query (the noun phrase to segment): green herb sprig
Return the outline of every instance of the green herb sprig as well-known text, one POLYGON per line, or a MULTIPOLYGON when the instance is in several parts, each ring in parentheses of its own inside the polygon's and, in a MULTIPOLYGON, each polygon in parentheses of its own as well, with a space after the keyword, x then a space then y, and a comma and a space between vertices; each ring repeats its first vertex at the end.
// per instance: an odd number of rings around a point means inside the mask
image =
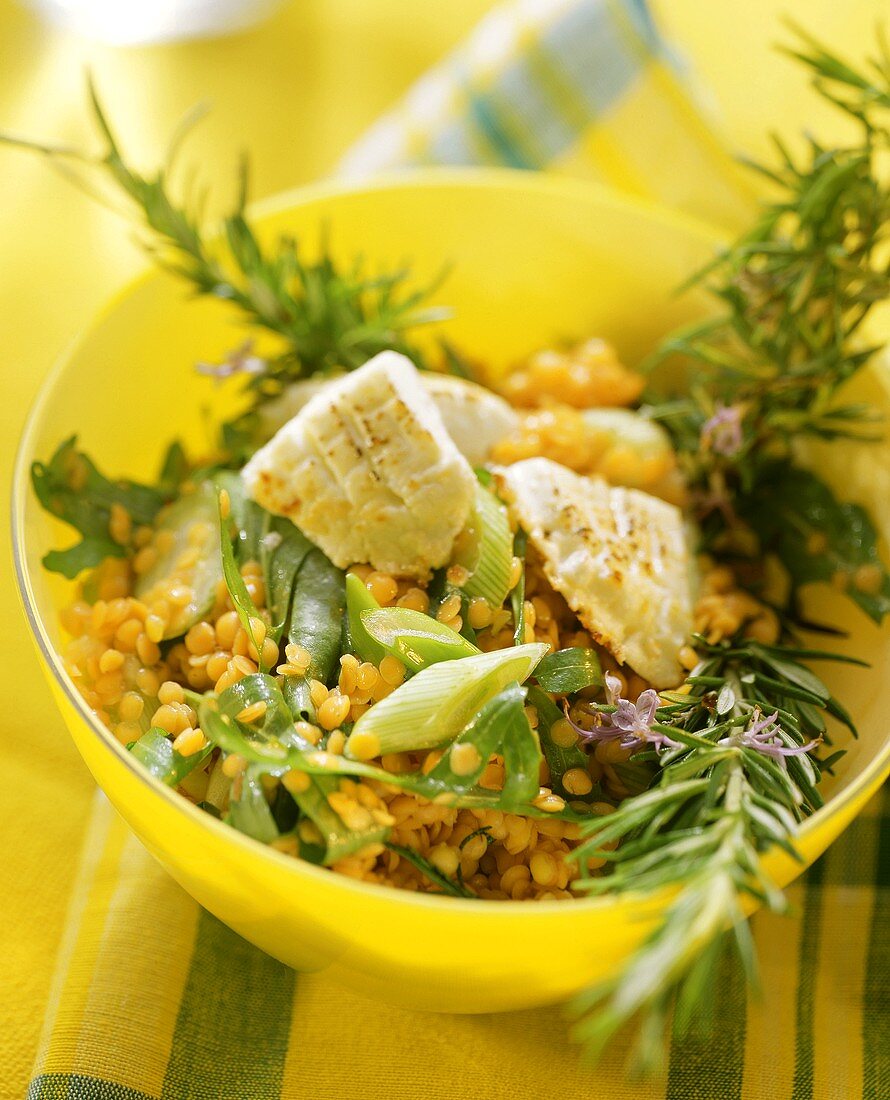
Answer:
MULTIPOLYGON (((425 286, 412 285, 408 268, 369 273, 359 258, 346 266, 336 261, 323 237, 318 259, 305 259, 298 240, 284 234, 269 245, 259 238, 245 211, 249 195, 248 163, 241 158, 234 209, 216 226, 207 228, 203 213, 206 197, 178 199, 174 182, 177 159, 183 140, 198 115, 188 118, 172 141, 166 163, 154 173, 142 174, 126 159, 91 77, 87 77, 90 117, 104 148, 99 154, 0 133, 0 142, 45 156, 88 194, 133 220, 139 228, 141 242, 156 263, 188 282, 196 294, 230 301, 250 328, 265 330, 280 338, 280 352, 265 361, 239 350, 214 369, 220 375, 244 373, 250 408, 225 434, 238 459, 257 429, 251 412, 295 381, 314 374, 356 368, 382 350, 395 349, 425 367, 425 355, 408 339, 409 330, 446 318, 451 311, 426 304, 442 277, 425 286), (127 202, 122 212, 116 200, 122 194, 127 202)), ((455 373, 469 369, 450 345, 442 350, 442 366, 455 373)))
MULTIPOLYGON (((666 747, 639 753, 655 771, 650 789, 625 801, 615 812, 582 827, 583 841, 570 856, 584 871, 588 857, 608 860, 611 874, 582 878, 581 886, 594 895, 678 890, 653 932, 614 978, 585 991, 574 1001, 575 1035, 596 1058, 620 1026, 639 1016, 635 1068, 644 1072, 658 1069, 664 1052, 664 1033, 673 1006, 675 1029, 684 1032, 701 1012, 702 1001, 714 979, 725 935, 733 940, 750 979, 756 983, 756 962, 745 917, 754 903, 783 912, 785 899, 763 870, 761 854, 775 844, 796 859, 796 824, 823 803, 817 788, 822 771, 833 759, 818 761, 813 751, 827 737, 825 717, 831 715, 853 728, 849 716, 817 676, 793 657, 815 652, 784 645, 766 646, 740 638, 713 646, 698 638, 703 660, 687 679, 687 693, 668 693, 649 721, 637 714, 637 735, 666 747)), ((590 710, 608 727, 616 706, 590 705, 590 710)), ((815 651, 820 658, 849 662, 845 656, 815 651)))
MULTIPOLYGON (((857 137, 849 145, 826 147, 810 136, 802 153, 794 153, 776 137, 776 164, 751 166, 767 179, 776 197, 765 205, 757 223, 690 280, 704 285, 720 304, 718 315, 668 337, 650 362, 651 369, 668 358, 691 364, 693 383, 682 396, 649 393, 649 413, 671 431, 708 547, 724 550, 738 543, 738 527, 745 526, 761 539, 760 551, 777 552, 792 579, 790 605, 796 605, 798 587, 812 578, 811 557, 828 559, 852 595, 880 593, 880 600, 856 599, 877 622, 890 606, 890 577, 882 567, 879 578, 856 572, 864 559, 843 536, 843 507, 823 480, 799 466, 799 443, 802 439, 875 441, 882 438, 873 408, 840 400, 842 389, 878 350, 863 337, 863 326, 875 304, 890 296, 890 182, 879 166, 890 145, 890 53, 880 37, 878 56, 856 69, 798 29, 800 48, 785 51, 812 70, 816 90, 857 122, 857 137), (783 554, 771 509, 762 504, 788 478, 791 467, 799 491, 782 502, 784 529, 822 527, 828 539, 827 555, 821 541, 805 554, 783 554)), ((878 562, 873 529, 863 552, 870 562, 878 562)))
POLYGON ((702 1019, 726 937, 734 942, 750 979, 756 982, 756 963, 745 916, 756 903, 781 912, 785 900, 763 870, 762 854, 775 845, 796 858, 797 824, 822 804, 817 783, 842 753, 824 755, 829 717, 855 731, 849 714, 801 659, 852 660, 799 644, 795 628, 804 625, 798 589, 810 581, 835 581, 877 623, 890 611, 890 576, 879 552, 877 529, 863 508, 839 501, 827 484, 800 463, 799 440, 851 439, 864 444, 880 438, 871 407, 841 402, 842 390, 878 350, 863 339, 863 326, 874 304, 890 295, 890 185, 878 164, 890 145, 890 53, 880 40, 878 57, 857 70, 799 30, 801 49, 787 51, 813 71, 815 89, 858 122, 858 139, 849 146, 826 148, 810 137, 804 152, 795 156, 777 139, 778 164, 756 167, 777 193, 756 224, 691 281, 703 283, 722 305, 717 316, 669 337, 649 365, 680 357, 695 380, 682 395, 648 394, 649 414, 662 421, 672 434, 707 549, 719 560, 752 564, 774 554, 791 580, 787 600, 777 607, 783 635, 774 646, 738 638, 715 645, 695 639, 701 659, 682 692, 663 695, 664 703, 620 700, 592 707, 596 724, 582 736, 621 739, 637 749, 630 762, 651 776, 648 789, 626 800, 615 813, 583 827, 583 841, 573 854, 583 871, 587 858, 606 859, 612 872, 583 882, 589 893, 617 895, 664 889, 675 892, 651 934, 612 979, 586 991, 575 1001, 576 1036, 595 1057, 625 1022, 638 1020, 636 1069, 651 1070, 660 1064, 669 1017, 680 1032, 702 1019))

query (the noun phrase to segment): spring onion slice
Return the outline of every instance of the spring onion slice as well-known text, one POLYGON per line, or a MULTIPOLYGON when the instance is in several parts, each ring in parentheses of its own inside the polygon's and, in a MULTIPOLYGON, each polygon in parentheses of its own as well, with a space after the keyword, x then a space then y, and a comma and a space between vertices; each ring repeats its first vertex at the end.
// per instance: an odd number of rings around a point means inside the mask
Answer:
POLYGON ((350 647, 353 652, 364 661, 378 664, 387 654, 386 648, 369 634, 363 625, 361 617, 364 612, 381 610, 381 606, 376 600, 359 577, 353 573, 347 573, 346 578, 346 599, 347 621, 350 647))
POLYGON ((384 753, 433 748, 452 741, 486 702, 501 692, 508 684, 524 682, 548 649, 546 644, 531 644, 432 665, 418 673, 391 694, 366 711, 355 724, 346 745, 346 755, 354 759, 367 760, 384 753))
POLYGON ((493 608, 500 608, 509 592, 513 550, 513 538, 505 508, 491 491, 477 483, 472 524, 476 535, 473 562, 459 562, 471 570, 471 575, 462 587, 467 596, 484 598, 493 608))
POLYGON ((150 773, 167 785, 176 786, 196 767, 204 761, 214 747, 209 743, 204 749, 185 757, 176 750, 164 730, 153 727, 129 746, 129 750, 143 765, 150 773))
POLYGON ((203 483, 193 492, 178 499, 163 512, 157 530, 168 534, 169 546, 158 558, 155 564, 139 578, 135 591, 136 597, 150 601, 153 593, 164 593, 174 584, 188 589, 191 593, 186 603, 173 609, 164 633, 165 638, 179 637, 209 612, 215 600, 217 587, 224 574, 216 548, 219 535, 214 489, 210 483, 203 483), (179 562, 187 555, 194 559, 192 565, 180 566, 179 562))
POLYGON ((429 665, 475 655, 481 651, 453 629, 424 613, 406 608, 392 607, 361 611, 359 617, 364 633, 381 646, 386 653, 396 657, 412 672, 418 672, 429 665))
POLYGON ((524 643, 525 631, 525 597, 526 577, 525 572, 526 564, 525 559, 527 544, 527 534, 520 528, 516 533, 513 545, 513 555, 519 558, 522 564, 522 568, 519 579, 510 594, 514 624, 514 645, 518 647, 524 643))

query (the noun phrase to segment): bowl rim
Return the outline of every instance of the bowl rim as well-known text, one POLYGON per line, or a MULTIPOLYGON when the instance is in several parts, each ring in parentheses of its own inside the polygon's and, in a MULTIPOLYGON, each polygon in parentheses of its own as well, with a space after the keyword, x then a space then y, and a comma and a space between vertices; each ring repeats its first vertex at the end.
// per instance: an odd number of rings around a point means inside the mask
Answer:
MULTIPOLYGON (((12 554, 18 592, 32 634, 49 672, 73 709, 107 751, 118 758, 145 787, 202 828, 258 859, 267 859, 283 873, 379 901, 463 914, 475 921, 485 914, 490 921, 506 911, 527 913, 526 920, 547 920, 553 913, 604 910, 643 901, 654 904, 671 890, 664 889, 625 895, 575 898, 568 907, 562 899, 528 904, 508 898, 495 904, 482 898, 460 899, 366 882, 287 855, 257 841, 204 811, 147 772, 89 709, 64 667, 38 611, 25 554, 25 507, 29 495, 33 437, 53 389, 79 349, 124 300, 145 283, 166 276, 147 262, 143 270, 123 283, 82 326, 49 368, 25 417, 13 465, 11 504, 12 554)), ((410 189, 474 189, 494 191, 529 191, 590 200, 682 230, 715 245, 726 239, 726 233, 707 222, 591 181, 505 168, 441 167, 406 169, 384 173, 367 180, 329 180, 288 189, 250 205, 250 214, 258 220, 338 196, 410 189)), ((798 837, 804 839, 873 784, 877 790, 881 773, 890 770, 890 739, 875 756, 837 795, 799 825, 798 837)))

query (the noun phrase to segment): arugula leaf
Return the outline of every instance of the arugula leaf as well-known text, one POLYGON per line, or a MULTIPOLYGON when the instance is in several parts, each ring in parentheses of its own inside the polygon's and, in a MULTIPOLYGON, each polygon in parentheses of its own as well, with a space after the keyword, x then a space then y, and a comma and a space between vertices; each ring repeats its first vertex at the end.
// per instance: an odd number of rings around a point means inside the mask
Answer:
MULTIPOLYGON (((578 797, 567 792, 563 785, 563 778, 566 772, 577 767, 587 771, 588 759, 577 741, 573 746, 564 747, 556 744, 551 735, 552 726, 565 717, 547 693, 539 687, 531 687, 528 693, 528 703, 536 709, 538 716, 537 731, 541 748, 550 772, 551 789, 563 797, 573 799, 578 797)), ((595 785, 591 793, 586 798, 592 800, 600 795, 595 785)))
POLYGON ((540 685, 545 691, 555 694, 571 694, 591 686, 602 686, 603 677, 598 656, 592 648, 570 647, 547 655, 540 662, 535 671, 535 677, 540 685))
POLYGON ((124 479, 113 481, 101 473, 89 457, 77 448, 77 435, 63 441, 47 464, 35 461, 30 469, 34 492, 45 509, 74 528, 83 536, 81 542, 68 549, 50 551, 43 559, 44 568, 73 579, 84 569, 94 567, 110 556, 120 557, 126 555, 126 548, 113 539, 109 530, 112 505, 118 504, 127 509, 135 525, 150 524, 168 497, 156 488, 124 479))
POLYGON ((458 773, 452 768, 450 753, 446 753, 430 772, 391 773, 374 764, 349 759, 317 748, 295 730, 292 715, 275 681, 267 675, 255 674, 243 678, 216 698, 208 694, 200 706, 200 724, 209 740, 228 754, 237 753, 259 771, 278 776, 291 769, 305 772, 311 781, 307 791, 293 795, 302 813, 312 818, 325 835, 328 853, 325 863, 382 838, 385 832, 356 840, 333 812, 325 799, 337 786, 339 776, 369 779, 395 786, 429 800, 458 807, 497 809, 541 818, 556 817, 579 822, 587 819, 567 808, 557 813, 537 809, 533 801, 537 794, 541 754, 538 739, 528 722, 523 705, 524 689, 513 683, 481 709, 455 739, 455 743, 472 745, 476 754, 464 754, 458 773), (477 785, 492 754, 503 754, 507 776, 502 791, 477 785), (267 707, 261 718, 248 726, 238 722, 237 715, 247 706, 262 701, 267 707))
POLYGON ((310 773, 307 789, 292 796, 301 814, 313 821, 323 837, 324 852, 319 857, 327 865, 370 844, 382 841, 388 833, 388 827, 373 823, 366 829, 355 830, 346 825, 328 803, 328 796, 338 789, 338 777, 319 763, 319 759, 332 754, 319 753, 313 745, 296 731, 285 698, 272 677, 258 673, 244 678, 220 694, 214 711, 208 699, 201 707, 201 719, 206 735, 226 753, 237 752, 247 760, 256 774, 281 775, 292 767, 310 773), (237 721, 237 715, 249 705, 263 701, 267 708, 259 720, 248 727, 237 721))
POLYGON ((279 831, 264 793, 260 778, 261 770, 256 768, 248 768, 242 778, 240 798, 230 801, 228 810, 224 818, 229 825, 263 843, 269 844, 279 836, 279 831))
POLYGON ((262 646, 254 629, 253 622, 259 618, 259 613, 250 595, 236 559, 227 519, 223 514, 222 495, 218 505, 220 530, 220 543, 223 574, 229 594, 242 626, 256 649, 259 657, 259 668, 264 672, 262 646))
POLYGON ((169 446, 163 458, 158 480, 158 488, 166 495, 172 498, 178 493, 182 484, 189 476, 191 469, 183 447, 179 441, 175 440, 169 446))
POLYGON ((127 746, 134 757, 139 760, 150 773, 167 785, 175 787, 196 767, 204 761, 214 748, 209 742, 202 750, 188 756, 183 756, 173 748, 173 744, 163 729, 152 727, 136 741, 127 746))
POLYGON ((789 573, 794 589, 809 582, 831 582, 838 573, 845 581, 845 593, 878 624, 890 610, 890 576, 879 554, 877 531, 866 511, 858 505, 838 501, 829 487, 810 471, 776 463, 759 483, 750 497, 741 496, 738 502, 742 517, 760 537, 764 552, 774 552, 789 573), (874 583, 863 584, 856 572, 864 565, 874 571, 874 583))

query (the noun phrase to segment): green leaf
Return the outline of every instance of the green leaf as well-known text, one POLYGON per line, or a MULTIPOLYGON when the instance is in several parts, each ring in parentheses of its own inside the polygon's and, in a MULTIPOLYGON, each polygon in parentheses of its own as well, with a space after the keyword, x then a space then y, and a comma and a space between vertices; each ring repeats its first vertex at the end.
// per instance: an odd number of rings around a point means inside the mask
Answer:
POLYGON ((179 441, 175 439, 169 446, 163 458, 158 480, 158 488, 166 496, 173 498, 179 493, 183 482, 190 476, 190 465, 182 445, 179 441))
MULTIPOLYGON (((551 731, 554 724, 564 719, 564 715, 548 694, 539 687, 531 687, 527 697, 529 705, 534 707, 538 715, 537 731, 542 751, 550 772, 551 788, 560 796, 574 800, 578 797, 566 791, 563 785, 563 777, 567 771, 577 768, 587 771, 589 760, 577 740, 573 745, 565 747, 556 744, 551 735, 551 731)), ((595 785, 590 795, 584 797, 591 799, 598 797, 599 793, 595 785)))
POLYGON ((240 474, 224 471, 216 474, 214 479, 219 489, 225 489, 229 496, 231 522, 235 531, 234 551, 238 564, 242 566, 249 561, 257 561, 262 568, 267 598, 267 606, 271 619, 267 634, 277 641, 281 638, 289 615, 296 577, 306 557, 316 547, 288 520, 272 515, 247 496, 240 474))
POLYGON ((71 580, 85 568, 93 567, 109 556, 123 556, 126 550, 112 538, 109 529, 112 506, 116 504, 126 509, 135 525, 150 524, 167 498, 158 489, 124 479, 113 481, 103 475, 88 456, 77 448, 77 436, 72 436, 61 444, 48 463, 34 462, 31 468, 32 485, 36 496, 46 510, 77 530, 83 537, 80 543, 67 550, 48 552, 43 563, 48 570, 62 573, 71 580))
POLYGON ((795 587, 812 582, 831 582, 838 573, 846 580, 845 593, 875 621, 880 623, 890 609, 890 577, 879 553, 877 531, 865 510, 858 505, 839 502, 829 487, 811 472, 784 463, 773 467, 752 496, 739 502, 743 517, 761 537, 764 551, 775 553, 787 570, 795 587), (857 570, 865 565, 876 571, 877 583, 863 588, 857 584, 857 570))
POLYGON ((259 654, 259 663, 260 671, 264 671, 262 646, 253 626, 253 621, 260 618, 258 610, 254 604, 238 565, 229 531, 229 522, 223 515, 222 497, 220 494, 218 506, 220 541, 223 574, 230 598, 237 613, 242 626, 259 654))
MULTIPOLYGON (((318 760, 333 756, 320 752, 295 730, 292 714, 273 677, 259 673, 245 677, 224 691, 217 700, 206 696, 200 710, 200 717, 206 736, 226 753, 237 753, 249 762, 251 774, 257 776, 265 773, 279 776, 291 768, 309 772, 309 782, 306 790, 292 796, 301 814, 313 820, 322 837, 322 861, 329 864, 370 844, 383 841, 389 830, 374 822, 366 829, 356 830, 347 826, 329 804, 328 796, 338 788, 339 779, 318 760), (267 706, 261 718, 247 726, 236 718, 245 708, 259 702, 267 706)), ((367 769, 375 779, 387 775, 380 769, 367 769)))
POLYGON ((108 557, 122 557, 125 552, 122 546, 109 540, 89 537, 72 546, 63 550, 50 550, 42 559, 42 565, 50 572, 59 573, 71 580, 75 579, 82 571, 94 568, 108 557))
POLYGON ((479 650, 453 629, 422 612, 399 607, 360 611, 359 618, 365 635, 381 646, 387 654, 394 656, 413 673, 433 664, 479 654, 479 650))
POLYGON ((200 723, 208 739, 227 754, 238 753, 259 772, 279 776, 291 769, 305 772, 311 779, 310 789, 294 796, 301 810, 318 822, 319 814, 327 814, 325 834, 341 855, 347 842, 342 824, 336 838, 331 831, 332 812, 324 799, 337 786, 337 776, 367 779, 397 787, 429 800, 457 807, 482 808, 576 821, 584 819, 567 808, 557 814, 535 808, 541 755, 539 742, 527 719, 523 705, 524 689, 513 683, 482 707, 458 734, 454 743, 470 743, 476 752, 464 755, 455 771, 450 753, 446 753, 430 772, 391 773, 374 764, 343 757, 315 747, 294 728, 291 713, 275 681, 266 674, 254 674, 243 678, 216 698, 209 693, 200 704, 200 723), (491 754, 503 755, 507 777, 503 790, 486 789, 477 785, 491 754), (236 717, 247 707, 260 701, 266 704, 264 716, 247 726, 236 717))
POLYGON ((315 710, 310 697, 310 681, 314 679, 326 684, 330 683, 341 652, 341 639, 346 603, 346 586, 343 572, 332 564, 320 550, 314 548, 305 558, 296 578, 290 615, 286 630, 288 640, 303 647, 310 653, 310 664, 304 676, 286 676, 284 688, 288 704, 293 713, 309 721, 314 720, 315 710))
POLYGON ((535 677, 542 688, 549 693, 565 695, 574 693, 591 686, 602 686, 603 677, 598 656, 592 648, 571 647, 554 652, 542 658, 535 670, 535 677))
POLYGON ((265 844, 269 844, 280 835, 263 790, 258 771, 249 767, 242 778, 240 798, 230 801, 224 820, 235 829, 265 844))
POLYGON ((204 762, 214 747, 209 743, 203 750, 185 757, 173 748, 173 744, 164 730, 152 727, 136 741, 127 747, 135 758, 139 760, 148 771, 166 785, 177 786, 191 771, 204 762))

